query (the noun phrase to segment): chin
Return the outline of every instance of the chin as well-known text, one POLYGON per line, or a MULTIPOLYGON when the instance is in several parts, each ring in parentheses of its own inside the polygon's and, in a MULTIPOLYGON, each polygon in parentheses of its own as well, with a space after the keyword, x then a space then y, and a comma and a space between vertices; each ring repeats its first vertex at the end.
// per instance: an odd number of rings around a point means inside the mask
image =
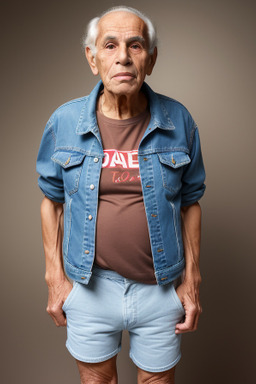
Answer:
POLYGON ((124 94, 128 94, 126 95, 133 93, 135 94, 139 92, 141 87, 136 83, 131 84, 131 82, 126 82, 124 81, 119 84, 112 87, 112 92, 117 95, 124 94))

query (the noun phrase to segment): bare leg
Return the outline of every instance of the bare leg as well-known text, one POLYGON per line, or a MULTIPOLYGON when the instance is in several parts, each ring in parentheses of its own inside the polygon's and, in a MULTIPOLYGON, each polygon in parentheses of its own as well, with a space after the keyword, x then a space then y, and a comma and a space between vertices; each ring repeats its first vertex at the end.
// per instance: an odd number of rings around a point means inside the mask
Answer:
POLYGON ((86 363, 76 360, 80 374, 81 384, 117 384, 117 380, 116 357, 118 356, 115 356, 110 359, 103 362, 97 363, 86 363))
POLYGON ((138 384, 175 384, 175 367, 173 367, 173 368, 167 371, 161 372, 148 372, 138 368, 138 384))

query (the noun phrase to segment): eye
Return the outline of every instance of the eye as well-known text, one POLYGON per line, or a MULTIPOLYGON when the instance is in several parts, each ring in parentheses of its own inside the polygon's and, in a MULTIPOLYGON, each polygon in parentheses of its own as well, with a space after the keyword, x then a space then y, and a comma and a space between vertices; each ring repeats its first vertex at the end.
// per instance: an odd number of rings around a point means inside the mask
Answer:
POLYGON ((106 45, 106 48, 110 50, 114 49, 115 47, 115 45, 111 43, 110 43, 106 45))
POLYGON ((137 42, 133 42, 132 44, 131 42, 130 49, 135 52, 135 50, 137 54, 137 52, 139 53, 143 48, 141 44, 137 42))
POLYGON ((139 49, 142 47, 137 43, 133 43, 131 46, 132 49, 139 49))

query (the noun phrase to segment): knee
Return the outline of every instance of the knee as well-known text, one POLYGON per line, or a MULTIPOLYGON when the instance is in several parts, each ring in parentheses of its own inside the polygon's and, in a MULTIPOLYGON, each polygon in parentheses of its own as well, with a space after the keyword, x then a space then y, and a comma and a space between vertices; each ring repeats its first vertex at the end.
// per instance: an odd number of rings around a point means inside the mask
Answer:
POLYGON ((104 381, 96 379, 97 380, 91 379, 93 380, 89 379, 90 380, 85 379, 81 379, 81 382, 79 383, 84 384, 117 384, 117 383, 116 379, 115 381, 104 381))
POLYGON ((106 377, 103 375, 102 374, 98 375, 84 374, 85 375, 80 375, 80 383, 83 384, 117 384, 117 377, 106 377))
POLYGON ((148 372, 141 370, 138 371, 138 384, 175 384, 175 368, 173 368, 167 371, 154 373, 152 372, 148 372))
POLYGON ((140 384, 175 384, 175 382, 173 378, 172 380, 168 378, 163 378, 157 377, 159 378, 152 377, 154 378, 148 378, 142 381, 138 382, 140 384))
POLYGON ((115 358, 110 360, 102 363, 85 363, 77 361, 78 366, 80 375, 80 380, 81 384, 117 384, 117 372, 115 362, 115 358))

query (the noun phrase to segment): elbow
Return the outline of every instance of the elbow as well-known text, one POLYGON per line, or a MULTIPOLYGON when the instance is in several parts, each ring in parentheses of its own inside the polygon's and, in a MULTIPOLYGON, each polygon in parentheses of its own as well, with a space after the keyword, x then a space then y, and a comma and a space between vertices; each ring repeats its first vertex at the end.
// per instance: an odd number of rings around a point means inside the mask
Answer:
POLYGON ((185 214, 186 213, 190 210, 196 210, 200 212, 201 215, 201 207, 198 201, 190 205, 186 206, 182 206, 181 209, 181 213, 185 214))
POLYGON ((181 212, 180 210, 181 218, 181 219, 184 225, 185 222, 191 222, 191 220, 194 222, 201 223, 201 221, 202 213, 200 204, 197 202, 194 203, 188 206, 181 207, 181 212))
POLYGON ((41 217, 43 217, 49 213, 54 211, 56 214, 60 216, 62 214, 63 210, 63 204, 50 200, 48 197, 44 196, 43 200, 42 200, 40 209, 41 215, 41 217))

